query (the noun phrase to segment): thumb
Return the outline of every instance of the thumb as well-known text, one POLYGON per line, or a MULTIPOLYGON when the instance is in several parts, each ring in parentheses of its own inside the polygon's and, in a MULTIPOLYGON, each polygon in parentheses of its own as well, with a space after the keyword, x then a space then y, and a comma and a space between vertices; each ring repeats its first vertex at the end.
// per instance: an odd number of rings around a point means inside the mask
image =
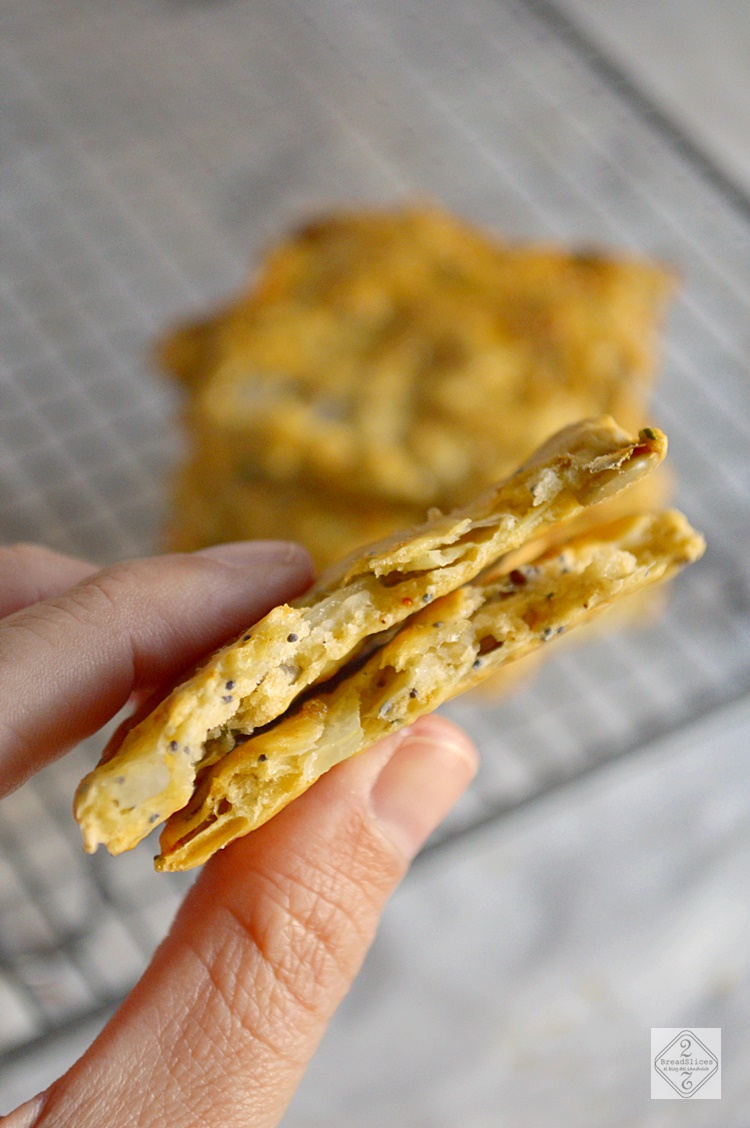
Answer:
POLYGON ((422 843, 459 797, 476 770, 476 754, 467 737, 443 718, 426 717, 333 770, 273 820, 211 859, 189 894, 170 932, 140 983, 84 1057, 29 1110, 34 1128, 153 1125, 264 1128, 278 1123, 327 1024, 360 967, 386 900, 422 843))

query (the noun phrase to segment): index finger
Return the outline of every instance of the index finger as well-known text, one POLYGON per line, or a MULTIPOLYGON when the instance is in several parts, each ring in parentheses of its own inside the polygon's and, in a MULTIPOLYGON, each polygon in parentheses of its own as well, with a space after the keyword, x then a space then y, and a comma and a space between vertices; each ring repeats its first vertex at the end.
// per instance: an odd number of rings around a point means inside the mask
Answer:
POLYGON ((0 619, 36 602, 63 594, 70 587, 98 571, 99 567, 81 559, 64 555, 39 544, 25 543, 15 543, 0 546, 0 619))
POLYGON ((0 794, 14 789, 38 769, 96 731, 119 711, 136 689, 154 686, 194 663, 282 601, 297 595, 312 581, 311 563, 303 548, 283 542, 248 542, 195 553, 149 558, 119 564, 91 575, 62 595, 33 604, 0 622, 0 794))

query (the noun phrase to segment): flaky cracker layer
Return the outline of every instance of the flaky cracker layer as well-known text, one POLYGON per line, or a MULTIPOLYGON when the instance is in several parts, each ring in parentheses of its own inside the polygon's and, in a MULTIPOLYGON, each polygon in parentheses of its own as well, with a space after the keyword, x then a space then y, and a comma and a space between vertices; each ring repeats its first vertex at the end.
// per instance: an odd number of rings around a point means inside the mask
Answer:
POLYGON ((357 552, 323 574, 318 584, 302 599, 277 607, 238 639, 215 654, 204 667, 166 697, 156 709, 127 735, 118 752, 83 779, 76 796, 75 811, 88 852, 103 842, 113 854, 131 848, 155 826, 190 802, 198 772, 227 754, 237 741, 279 717, 309 687, 332 676, 370 640, 395 628, 418 609, 465 584, 507 554, 641 478, 661 462, 666 452, 666 436, 650 428, 634 437, 621 430, 609 416, 569 426, 550 438, 515 475, 449 515, 435 513, 427 522, 357 552))
POLYGON ((220 762, 202 772, 193 802, 169 819, 163 831, 157 870, 183 870, 205 862, 216 850, 263 824, 329 769, 485 679, 504 665, 528 654, 599 614, 614 601, 661 581, 702 554, 704 543, 678 511, 632 517, 575 539, 493 582, 473 581, 445 595, 410 618, 361 668, 324 686, 261 733, 238 745, 220 762))

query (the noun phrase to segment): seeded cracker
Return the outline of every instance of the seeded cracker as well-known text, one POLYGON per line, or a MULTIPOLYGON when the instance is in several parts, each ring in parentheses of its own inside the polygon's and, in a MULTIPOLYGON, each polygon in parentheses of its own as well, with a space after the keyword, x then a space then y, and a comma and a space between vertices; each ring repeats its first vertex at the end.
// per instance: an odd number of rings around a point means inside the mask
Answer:
POLYGON ((659 582, 702 554, 703 542, 679 512, 625 518, 600 530, 573 540, 493 583, 477 580, 447 594, 412 617, 363 667, 330 688, 324 685, 270 728, 237 748, 203 775, 192 803, 168 820, 161 838, 161 853, 156 862, 158 870, 181 870, 200 864, 230 841, 262 825, 330 768, 476 684, 507 662, 520 658, 600 613, 613 600, 659 582))
MULTIPOLYGON (((231 488, 218 516, 219 539, 226 539, 226 526, 244 526, 246 536, 259 536, 253 493, 260 486, 280 519, 279 527, 302 539, 306 492, 312 506, 320 489, 345 508, 356 501, 390 522, 389 529, 412 525, 432 505, 451 510, 510 473, 546 436, 577 419, 609 413, 629 428, 644 418, 658 359, 659 326, 677 282, 672 270, 660 263, 600 249, 514 243, 424 200, 396 207, 339 210, 317 217, 270 248, 243 291, 212 315, 171 331, 159 348, 159 363, 183 383, 190 465, 176 500, 173 533, 183 544, 217 536, 214 520, 202 523, 218 495, 231 488), (292 516, 276 505, 276 486, 300 492, 292 516), (418 508, 417 514, 405 523, 393 509, 418 508)), ((325 525, 312 521, 318 558, 329 560, 325 525)), ((372 531, 354 544, 374 540, 380 534, 372 531)))
POLYGON ((248 632, 213 656, 201 670, 174 691, 149 716, 129 733, 116 755, 87 776, 78 789, 75 806, 86 849, 92 852, 101 841, 113 854, 131 848, 155 826, 191 802, 198 773, 205 782, 207 770, 237 748, 240 752, 255 729, 277 720, 306 689, 335 675, 346 663, 356 658, 367 641, 395 629, 406 619, 469 582, 501 557, 545 533, 552 524, 572 519, 585 508, 630 484, 657 466, 666 452, 666 436, 654 429, 631 438, 608 417, 571 426, 551 438, 516 474, 469 505, 447 516, 435 515, 422 526, 394 535, 330 569, 308 595, 290 605, 278 606, 248 632))

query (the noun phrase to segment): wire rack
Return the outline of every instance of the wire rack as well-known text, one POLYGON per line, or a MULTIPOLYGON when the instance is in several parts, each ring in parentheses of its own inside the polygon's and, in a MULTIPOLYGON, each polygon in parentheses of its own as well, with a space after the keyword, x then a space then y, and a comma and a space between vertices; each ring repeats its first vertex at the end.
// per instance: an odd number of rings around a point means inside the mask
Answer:
MULTIPOLYGON (((682 506, 708 537, 711 552, 677 584, 668 615, 654 627, 562 653, 529 687, 497 707, 457 704, 452 711, 470 728, 485 753, 480 781, 434 845, 441 848, 503 812, 735 699, 750 689, 750 575, 745 547, 750 518, 750 333, 750 202, 550 4, 492 0, 317 0, 195 1, 7 0, 0 14, 0 99, 4 114, 0 336, 0 536, 37 541, 103 562, 157 550, 165 508, 164 481, 178 452, 172 395, 148 366, 149 342, 170 318, 209 304, 239 285, 254 254, 304 212, 353 200, 376 202, 427 192, 464 214, 518 236, 610 245, 650 252, 678 264, 685 282, 671 319, 655 414, 669 433, 682 506)), ((153 875, 148 844, 119 859, 84 857, 69 808, 75 784, 98 752, 89 743, 46 771, 0 806, 0 1064, 72 1023, 111 1005, 132 983, 167 926, 186 882, 153 875)))

